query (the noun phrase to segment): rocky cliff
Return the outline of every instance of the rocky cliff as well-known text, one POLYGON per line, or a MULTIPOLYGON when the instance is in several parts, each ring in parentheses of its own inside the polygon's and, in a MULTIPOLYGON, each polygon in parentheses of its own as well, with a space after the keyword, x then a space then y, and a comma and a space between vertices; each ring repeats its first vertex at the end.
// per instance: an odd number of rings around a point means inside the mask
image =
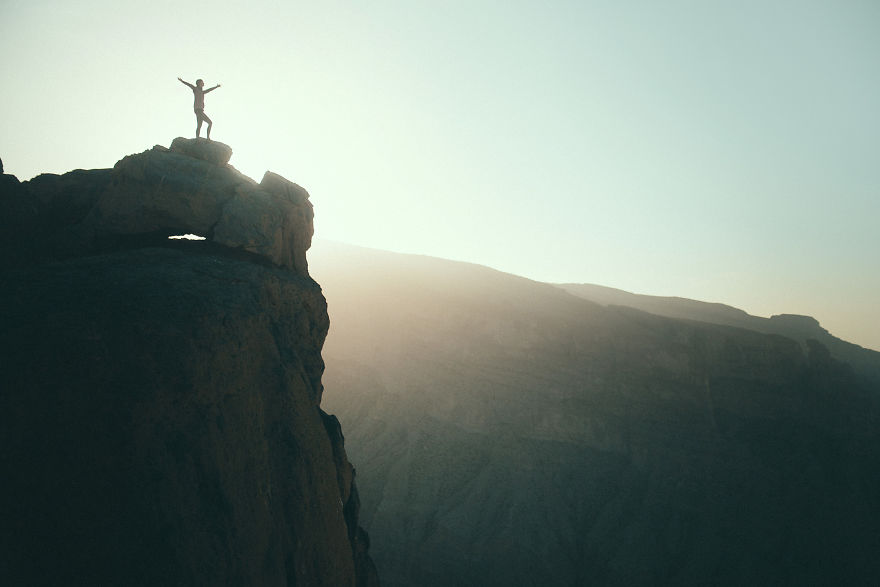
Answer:
POLYGON ((365 586, 378 584, 365 533, 358 525, 359 499, 338 420, 321 410, 323 361, 320 353, 330 323, 320 286, 309 277, 306 256, 312 238, 312 207, 306 190, 270 172, 258 184, 227 165, 232 151, 221 143, 176 138, 170 149, 159 146, 122 159, 112 168, 40 176, 23 183, 9 175, 0 176, 0 391, 0 465, 4 481, 0 503, 0 584, 365 586), (183 234, 199 235, 206 240, 168 239, 183 234))

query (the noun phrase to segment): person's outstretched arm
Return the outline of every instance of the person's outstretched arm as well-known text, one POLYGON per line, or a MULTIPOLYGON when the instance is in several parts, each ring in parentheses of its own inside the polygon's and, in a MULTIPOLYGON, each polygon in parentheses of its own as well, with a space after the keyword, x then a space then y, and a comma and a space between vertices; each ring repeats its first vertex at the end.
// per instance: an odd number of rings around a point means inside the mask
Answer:
POLYGON ((195 88, 195 86, 183 80, 179 77, 177 79, 182 83, 194 90, 195 88))
POLYGON ((221 87, 220 84, 218 84, 208 89, 204 90, 204 93, 207 93, 213 91, 213 90, 218 88, 221 87))

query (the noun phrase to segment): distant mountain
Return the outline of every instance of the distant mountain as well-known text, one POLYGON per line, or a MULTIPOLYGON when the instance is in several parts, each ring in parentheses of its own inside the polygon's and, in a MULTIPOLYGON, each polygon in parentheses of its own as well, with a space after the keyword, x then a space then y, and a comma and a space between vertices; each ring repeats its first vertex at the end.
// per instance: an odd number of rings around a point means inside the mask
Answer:
POLYGON ((877 390, 814 338, 807 341, 706 321, 675 319, 620 305, 603 305, 571 294, 561 288, 469 264, 319 242, 310 250, 310 270, 324 288, 331 324, 323 355, 326 364, 324 406, 339 415, 358 474, 363 521, 373 539, 371 550, 385 585, 732 585, 871 584, 880 571, 880 409, 877 390))
POLYGON ((880 353, 840 339, 832 335, 813 317, 789 314, 776 315, 766 318, 751 315, 739 309, 719 303, 710 303, 677 297, 666 297, 635 294, 614 288, 591 284, 559 284, 560 288, 574 295, 606 306, 615 305, 631 307, 661 316, 733 326, 765 333, 779 334, 804 343, 812 338, 829 349, 832 356, 850 364, 871 384, 880 384, 880 353))

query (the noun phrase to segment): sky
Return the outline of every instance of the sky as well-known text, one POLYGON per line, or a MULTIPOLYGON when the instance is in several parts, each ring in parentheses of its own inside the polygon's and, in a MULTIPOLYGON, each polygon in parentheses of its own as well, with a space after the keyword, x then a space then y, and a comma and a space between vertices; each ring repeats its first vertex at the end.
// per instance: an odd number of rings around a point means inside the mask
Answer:
POLYGON ((644 294, 678 296, 733 305, 760 316, 784 313, 811 314, 836 336, 880 351, 880 4, 876 0, 462 1, 198 1, 0 0, 0 154, 6 171, 26 180, 40 173, 110 167, 121 158, 196 132, 191 93, 176 77, 222 87, 206 96, 206 113, 215 121, 211 137, 233 147, 232 165, 258 181, 268 168, 307 188, 314 204, 316 237, 370 247, 468 261, 542 281, 595 283, 644 294))

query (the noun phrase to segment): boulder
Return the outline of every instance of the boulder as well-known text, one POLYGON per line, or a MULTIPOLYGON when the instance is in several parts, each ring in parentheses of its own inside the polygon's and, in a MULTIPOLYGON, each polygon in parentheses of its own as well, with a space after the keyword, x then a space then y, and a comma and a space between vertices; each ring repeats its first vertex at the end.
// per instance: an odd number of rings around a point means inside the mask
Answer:
POLYGON ((202 236, 214 244, 261 257, 270 263, 304 275, 308 274, 306 257, 313 235, 313 208, 307 190, 275 173, 267 172, 259 184, 226 164, 232 151, 224 144, 202 139, 178 138, 172 142, 171 149, 158 145, 144 152, 123 157, 112 169, 76 170, 62 175, 44 174, 24 183, 9 175, 0 175, 0 242, 3 246, 0 266, 22 265, 37 260, 61 259, 117 249, 123 246, 163 245, 169 236, 191 234, 202 236))
POLYGON ((170 235, 197 234, 218 245, 261 257, 270 263, 304 275, 308 274, 306 257, 313 235, 313 208, 307 190, 275 173, 267 172, 259 184, 226 164, 232 151, 228 146, 208 140, 176 138, 171 149, 158 145, 146 151, 124 157, 111 169, 73 171, 62 175, 44 174, 22 184, 12 175, 0 175, 0 242, 3 246, 0 266, 20 265, 39 260, 61 259, 114 250, 124 246, 164 245, 170 235))
POLYGON ((239 186, 254 185, 251 181, 235 171, 208 162, 159 147, 123 158, 114 167, 111 183, 96 204, 86 223, 100 234, 140 234, 161 231, 177 234, 191 232, 205 237, 217 221, 226 202, 234 197, 239 186))
POLYGON ((118 243, 119 239, 144 238, 166 239, 170 235, 195 234, 221 245, 261 256, 273 264, 307 276, 306 252, 310 246, 313 233, 313 208, 306 190, 276 174, 267 172, 260 185, 229 166, 209 162, 207 153, 217 145, 229 149, 220 143, 179 138, 174 140, 170 150, 160 146, 123 158, 113 168, 109 183, 82 222, 78 234, 86 233, 97 248, 106 246, 106 242, 118 243), (193 155, 201 152, 205 157, 193 155))
POLYGON ((210 238, 216 242, 232 248, 239 248, 268 258, 275 264, 307 274, 306 252, 310 246, 313 233, 313 208, 308 199, 308 193, 301 187, 272 172, 267 172, 259 186, 240 185, 236 191, 235 197, 226 202, 210 238))
POLYGON ((177 137, 172 142, 171 147, 171 151, 218 165, 226 165, 232 156, 232 148, 223 143, 202 138, 187 139, 182 137, 177 137))

